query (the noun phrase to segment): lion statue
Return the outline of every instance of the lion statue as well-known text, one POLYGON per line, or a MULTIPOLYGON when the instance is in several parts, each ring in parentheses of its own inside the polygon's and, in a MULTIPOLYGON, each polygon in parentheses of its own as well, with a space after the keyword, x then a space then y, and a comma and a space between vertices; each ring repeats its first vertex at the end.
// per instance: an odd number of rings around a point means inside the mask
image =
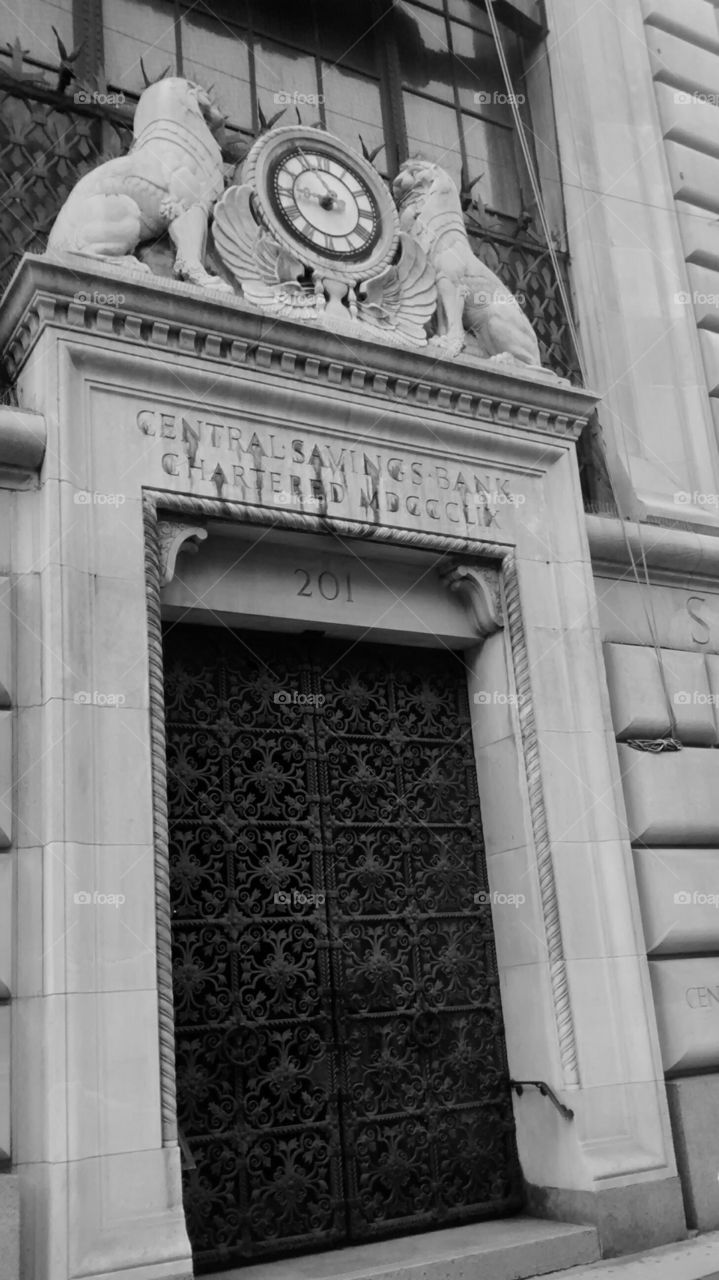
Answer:
POLYGON ((472 251, 465 226, 457 187, 450 175, 435 163, 419 159, 406 161, 393 183, 393 193, 399 210, 401 229, 417 241, 428 257, 435 272, 438 297, 436 332, 432 342, 453 357, 465 348, 475 348, 476 353, 497 363, 518 363, 528 366, 541 366, 538 344, 532 328, 514 296, 501 281, 472 251))
POLYGON ((224 120, 202 87, 182 78, 167 78, 150 85, 141 96, 136 109, 133 128, 134 140, 128 155, 106 161, 80 179, 59 212, 48 240, 48 251, 65 251, 149 271, 132 253, 140 243, 168 232, 175 250, 175 275, 208 289, 231 291, 231 286, 205 271, 204 256, 210 211, 225 189, 221 150, 212 133, 224 120))

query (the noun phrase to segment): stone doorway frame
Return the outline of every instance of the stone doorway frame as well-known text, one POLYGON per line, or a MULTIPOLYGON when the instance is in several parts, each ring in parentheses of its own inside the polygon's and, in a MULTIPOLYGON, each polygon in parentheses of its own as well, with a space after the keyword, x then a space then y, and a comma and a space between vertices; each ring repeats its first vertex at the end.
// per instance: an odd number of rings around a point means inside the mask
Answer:
POLYGON ((579 1088, 577 1053, 542 780, 528 656, 515 551, 513 545, 396 529, 383 525, 368 525, 293 511, 281 511, 157 490, 143 491, 152 773, 161 1116, 163 1146, 177 1144, 174 1013, 172 982, 168 813, 166 774, 161 590, 174 576, 177 556, 184 548, 194 550, 207 538, 206 522, 248 524, 315 534, 336 533, 348 538, 464 557, 446 576, 448 590, 458 590, 469 609, 477 632, 477 654, 491 635, 505 629, 507 636, 505 655, 516 693, 516 721, 529 811, 563 1083, 568 1090, 579 1088))

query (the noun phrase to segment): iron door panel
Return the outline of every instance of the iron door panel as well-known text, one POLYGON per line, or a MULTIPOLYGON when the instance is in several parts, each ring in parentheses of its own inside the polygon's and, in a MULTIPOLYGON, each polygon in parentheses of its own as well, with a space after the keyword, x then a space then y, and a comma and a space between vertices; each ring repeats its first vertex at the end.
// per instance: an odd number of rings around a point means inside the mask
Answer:
POLYGON ((166 697, 179 1125, 189 1159, 184 1175, 186 1212, 197 1270, 497 1215, 520 1206, 519 1179, 489 905, 473 900, 486 878, 463 660, 460 654, 173 626, 166 635, 166 697))

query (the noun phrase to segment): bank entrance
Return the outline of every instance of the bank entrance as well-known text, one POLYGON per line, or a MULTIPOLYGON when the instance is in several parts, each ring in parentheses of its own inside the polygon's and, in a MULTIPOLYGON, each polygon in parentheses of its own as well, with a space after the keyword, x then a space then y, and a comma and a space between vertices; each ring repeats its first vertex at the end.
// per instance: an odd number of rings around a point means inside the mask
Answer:
POLYGON ((519 1207, 519 1177, 489 905, 463 656, 448 651, 171 624, 165 634, 167 755, 170 822, 178 1113, 183 1153, 186 1216, 197 1269, 207 1269, 496 1216, 519 1207))

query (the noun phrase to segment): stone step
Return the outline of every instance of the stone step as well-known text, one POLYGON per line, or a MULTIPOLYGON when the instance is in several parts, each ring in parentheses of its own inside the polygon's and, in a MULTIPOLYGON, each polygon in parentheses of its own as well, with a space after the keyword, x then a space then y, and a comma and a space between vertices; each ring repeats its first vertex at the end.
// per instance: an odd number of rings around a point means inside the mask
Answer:
POLYGON ((549 1275, 544 1275, 544 1280, 719 1280, 719 1231, 703 1234, 682 1242, 635 1254, 569 1270, 561 1269, 549 1275))
POLYGON ((546 1221, 522 1216, 415 1235, 387 1241, 340 1249, 277 1262, 256 1264, 213 1274, 204 1280, 521 1280, 593 1262, 599 1257, 598 1237, 594 1227, 546 1221))

